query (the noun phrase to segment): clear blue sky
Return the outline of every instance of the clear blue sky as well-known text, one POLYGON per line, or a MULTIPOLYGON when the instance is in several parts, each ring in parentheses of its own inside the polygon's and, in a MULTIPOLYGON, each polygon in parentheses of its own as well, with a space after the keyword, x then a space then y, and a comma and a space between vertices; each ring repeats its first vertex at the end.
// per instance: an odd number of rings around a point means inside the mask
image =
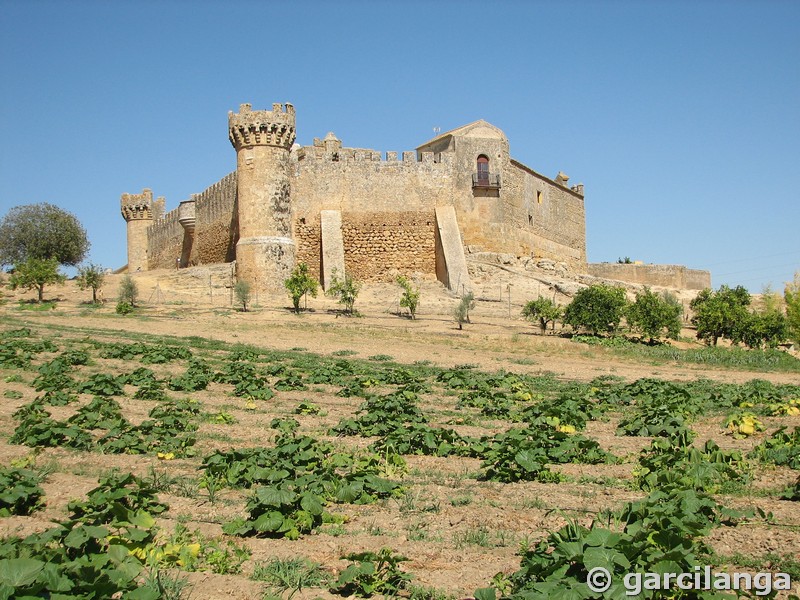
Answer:
POLYGON ((743 284, 756 293, 767 282, 780 290, 800 264, 800 1, 529 2, 246 2, 54 2, 0 0, 0 216, 16 205, 50 201, 72 212, 85 224, 92 244, 90 260, 114 268, 126 263, 125 225, 119 213, 119 194, 148 188, 167 198, 168 210, 235 169, 235 154, 227 139, 227 112, 248 101, 257 109, 288 100, 297 107, 298 143, 305 144, 333 129, 346 145, 384 150, 411 150, 434 134, 482 118, 506 131, 513 157, 551 178, 560 170, 586 185, 587 249, 590 262, 616 261, 617 257, 711 269, 714 284, 743 284))

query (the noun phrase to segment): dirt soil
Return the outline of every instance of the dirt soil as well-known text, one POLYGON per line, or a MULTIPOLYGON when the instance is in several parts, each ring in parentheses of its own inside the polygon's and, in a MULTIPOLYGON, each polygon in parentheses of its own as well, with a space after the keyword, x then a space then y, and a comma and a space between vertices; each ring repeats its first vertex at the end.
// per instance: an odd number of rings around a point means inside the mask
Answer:
MULTIPOLYGON (((26 325, 40 335, 74 341, 86 339, 123 342, 137 335, 195 337, 278 350, 303 350, 327 356, 344 350, 357 359, 382 358, 408 364, 421 360, 444 367, 471 364, 480 370, 554 374, 558 379, 588 381, 604 374, 632 381, 646 376, 679 381, 705 378, 726 382, 745 382, 755 378, 800 385, 798 373, 748 371, 621 357, 613 349, 576 343, 556 334, 540 335, 537 328, 519 317, 524 297, 508 299, 495 281, 480 287, 478 303, 461 331, 450 316, 458 299, 433 281, 422 281, 420 307, 416 321, 400 315, 398 286, 387 284, 364 285, 356 303, 359 317, 342 316, 335 301, 323 296, 308 299, 308 310, 294 315, 284 294, 253 299, 252 310, 245 313, 231 308, 231 289, 204 284, 203 274, 190 276, 167 270, 134 274, 143 304, 133 315, 117 316, 112 299, 98 308, 88 304, 92 292, 79 290, 73 281, 45 289, 45 298, 56 299, 54 309, 40 312, 18 302, 34 299, 34 293, 3 291, 5 302, 0 308, 0 332, 26 325)), ((481 461, 466 458, 406 457, 409 469, 402 482, 410 488, 405 498, 363 506, 337 505, 334 512, 346 515, 348 522, 293 541, 250 538, 240 541, 253 552, 240 575, 188 574, 194 599, 262 598, 265 584, 249 580, 255 564, 276 557, 306 556, 334 574, 345 566, 342 554, 388 546, 411 559, 403 568, 415 574, 414 584, 434 588, 453 597, 468 597, 475 589, 488 586, 496 572, 511 573, 519 567, 519 543, 534 543, 572 518, 587 524, 600 510, 617 508, 643 495, 624 484, 631 479, 639 452, 651 439, 615 436, 620 414, 607 421, 590 423, 586 434, 625 461, 616 465, 562 465, 556 469, 571 477, 569 484, 516 483, 504 484, 476 480, 481 461)), ((206 491, 196 489, 200 458, 214 450, 264 445, 274 436, 268 424, 276 416, 292 416, 300 420, 302 432, 346 444, 364 446, 373 440, 329 438, 327 429, 358 409, 361 398, 343 398, 319 385, 312 392, 279 392, 269 403, 252 410, 213 383, 206 390, 191 394, 208 412, 225 411, 237 418, 236 424, 201 423, 195 458, 164 461, 151 456, 106 455, 47 448, 35 457, 36 465, 52 464, 53 472, 44 484, 47 508, 31 517, 0 518, 0 536, 19 535, 48 528, 50 521, 65 516, 68 501, 82 496, 96 484, 98 476, 115 467, 147 478, 157 472, 195 484, 194 492, 176 489, 159 497, 171 507, 158 522, 167 531, 181 520, 208 536, 221 536, 221 524, 242 513, 248 493, 225 489, 212 503, 206 491), (295 416, 294 407, 307 398, 322 408, 321 415, 295 416)), ((765 523, 714 531, 708 542, 719 554, 752 556, 793 553, 800 559, 800 510, 792 503, 754 493, 751 497, 735 496, 730 503, 737 508, 758 507, 773 513, 774 527, 765 523)), ((26 371, 21 382, 0 382, 0 465, 31 456, 31 449, 6 442, 16 426, 12 413, 37 395, 28 384, 34 375, 26 371), (19 398, 9 398, 8 391, 18 392, 19 398)), ((718 416, 695 424, 700 439, 714 438, 722 447, 749 450, 767 434, 739 441, 724 435, 718 416)), ((467 433, 469 427, 451 423, 456 398, 426 394, 420 407, 437 421, 467 433)), ((791 483, 797 472, 776 468, 758 472, 752 490, 771 489, 791 483)), ((156 403, 131 399, 133 388, 118 400, 127 419, 137 424, 156 403)), ((96 372, 129 372, 138 365, 110 359, 96 359, 78 373, 82 378, 96 372)), ((800 417, 765 417, 767 430, 800 424, 800 417)), ((149 365, 160 378, 184 372, 185 364, 149 365)), ((304 589, 293 598, 336 598, 322 588, 304 589)), ((483 421, 480 432, 502 431, 509 423, 483 421)), ((120 276, 112 274, 105 283, 106 299, 118 288, 120 276)), ((52 407, 51 414, 66 419, 77 407, 52 407)), ((92 398, 83 394, 79 406, 92 398)))

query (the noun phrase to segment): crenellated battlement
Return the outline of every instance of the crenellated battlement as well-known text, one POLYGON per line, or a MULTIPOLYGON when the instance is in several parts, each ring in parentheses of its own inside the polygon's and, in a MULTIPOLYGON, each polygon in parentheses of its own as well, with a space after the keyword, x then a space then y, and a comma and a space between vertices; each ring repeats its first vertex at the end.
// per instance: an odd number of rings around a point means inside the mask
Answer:
POLYGON ((154 207, 152 189, 144 188, 141 194, 132 194, 124 193, 121 197, 121 213, 126 222, 134 220, 153 220, 154 214, 154 208, 158 211, 159 205, 163 213, 163 199, 159 198, 156 203, 161 202, 161 204, 154 207))
POLYGON ((406 151, 402 152, 392 151, 383 152, 370 149, 354 148, 344 148, 337 139, 338 145, 333 145, 329 139, 322 141, 315 137, 313 145, 299 148, 295 151, 296 160, 301 162, 306 161, 310 162, 331 163, 341 162, 350 163, 361 163, 368 162, 393 165, 403 164, 408 165, 441 165, 445 167, 453 166, 453 154, 449 152, 428 152, 406 151))
POLYGON ((289 149, 296 139, 295 126, 296 118, 294 105, 288 103, 284 104, 274 103, 272 110, 253 111, 250 104, 241 104, 239 113, 229 112, 229 139, 236 150, 252 146, 275 146, 289 149))

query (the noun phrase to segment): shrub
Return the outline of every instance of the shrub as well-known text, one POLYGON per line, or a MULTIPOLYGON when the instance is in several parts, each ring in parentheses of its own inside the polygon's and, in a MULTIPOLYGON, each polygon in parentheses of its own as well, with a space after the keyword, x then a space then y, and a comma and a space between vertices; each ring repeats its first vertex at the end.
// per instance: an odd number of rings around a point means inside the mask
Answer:
POLYGON ((355 302, 361 287, 361 283, 356 281, 346 273, 342 276, 339 275, 336 269, 332 269, 331 284, 328 290, 325 292, 327 296, 335 297, 338 303, 343 305, 346 313, 353 314, 355 302))
POLYGON ((618 327, 627 303, 625 291, 621 288, 604 285, 594 285, 580 290, 566 309, 563 318, 564 323, 568 324, 576 330, 585 329, 596 335, 600 333, 614 333, 618 327))
POLYGON ((555 322, 563 316, 563 308, 557 305, 551 300, 547 298, 538 298, 537 300, 529 301, 524 307, 521 314, 530 321, 538 323, 543 335, 546 331, 547 325, 552 322, 555 328, 555 322))
POLYGON ((243 312, 247 312, 248 308, 247 308, 251 295, 251 288, 248 282, 241 280, 236 283, 234 287, 234 294, 239 305, 241 305, 243 312))
POLYGON ((402 275, 399 275, 396 280, 397 284, 400 285, 403 290, 403 295, 402 295, 399 303, 401 307, 408 308, 412 320, 415 319, 416 312, 420 297, 420 291, 418 287, 414 287, 411 281, 406 277, 402 275))
POLYGON ((300 263, 292 272, 291 276, 284 281, 284 285, 292 299, 294 310, 296 313, 300 313, 300 299, 309 294, 313 297, 317 297, 318 283, 308 272, 308 266, 304 263, 300 263))
POLYGON ((455 320, 459 327, 459 330, 463 329, 463 323, 470 322, 469 315, 470 310, 474 309, 475 305, 474 295, 473 292, 468 292, 460 299, 459 304, 454 308, 453 315, 455 320))
POLYGON ((120 283, 118 294, 118 299, 119 303, 117 306, 117 312, 119 312, 120 304, 124 303, 129 304, 131 308, 135 308, 139 293, 137 284, 129 274, 126 274, 120 283))
POLYGON ((91 289, 93 295, 92 302, 97 305, 97 290, 102 287, 105 277, 102 267, 91 263, 90 264, 79 268, 78 271, 77 282, 80 290, 91 289))
POLYGON ((119 301, 116 306, 115 310, 117 314, 124 315, 130 314, 135 309, 129 302, 119 301))
POLYGON ((786 306, 786 312, 788 332, 789 336, 795 343, 800 344, 800 271, 795 273, 793 282, 785 284, 784 298, 786 306))
POLYGON ((669 339, 677 339, 680 334, 682 307, 676 298, 665 292, 662 296, 653 292, 646 287, 642 293, 636 292, 636 301, 627 307, 626 316, 627 320, 632 329, 639 331, 644 336, 648 337, 651 345, 659 338, 665 334, 669 339))

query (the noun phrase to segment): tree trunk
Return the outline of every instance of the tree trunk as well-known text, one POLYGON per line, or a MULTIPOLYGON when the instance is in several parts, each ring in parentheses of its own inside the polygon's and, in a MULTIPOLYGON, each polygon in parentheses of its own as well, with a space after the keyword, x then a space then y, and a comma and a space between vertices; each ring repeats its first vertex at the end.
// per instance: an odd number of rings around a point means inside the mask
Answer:
POLYGON ((44 284, 39 284, 38 287, 38 303, 41 303, 43 300, 43 292, 44 284))

